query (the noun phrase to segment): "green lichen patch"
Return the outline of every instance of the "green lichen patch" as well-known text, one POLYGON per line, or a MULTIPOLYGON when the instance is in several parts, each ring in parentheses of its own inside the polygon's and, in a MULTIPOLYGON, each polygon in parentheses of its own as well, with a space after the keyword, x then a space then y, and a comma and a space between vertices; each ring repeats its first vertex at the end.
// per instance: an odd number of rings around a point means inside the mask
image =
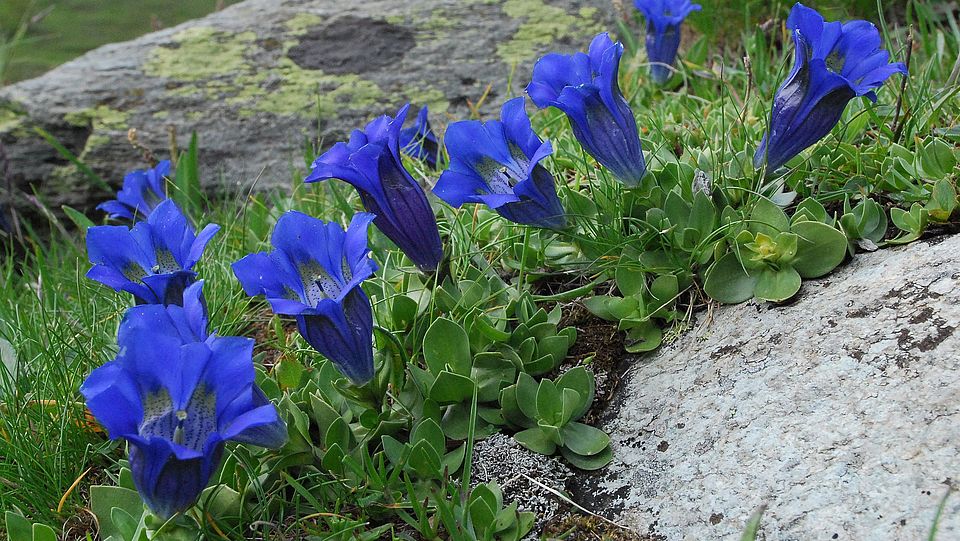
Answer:
POLYGON ((310 28, 317 26, 324 21, 324 18, 318 15, 311 13, 300 13, 283 23, 286 29, 288 34, 294 36, 300 36, 306 34, 310 28))
POLYGON ((0 133, 5 133, 10 132, 22 126, 25 116, 12 110, 0 108, 0 133))
POLYGON ((497 54, 506 63, 511 65, 530 60, 536 55, 536 51, 555 43, 560 37, 585 36, 601 31, 602 27, 595 19, 597 12, 596 8, 581 8, 577 14, 572 14, 560 7, 549 5, 541 0, 507 0, 501 8, 509 17, 523 21, 514 36, 508 41, 498 46, 497 54))
POLYGON ((231 33, 222 31, 209 27, 194 27, 182 31, 173 36, 174 47, 155 47, 143 67, 144 73, 153 76, 182 81, 202 81, 247 70, 249 66, 244 54, 254 43, 257 37, 254 32, 231 33))
MULTIPOLYGON (((362 108, 377 102, 384 95, 375 83, 353 74, 331 75, 319 70, 304 69, 285 56, 281 56, 276 65, 271 67, 254 66, 249 59, 265 51, 253 32, 232 34, 207 27, 198 27, 183 31, 174 36, 175 47, 159 47, 153 50, 143 69, 146 74, 165 78, 184 83, 167 91, 169 97, 184 97, 201 95, 210 100, 220 100, 237 108, 241 117, 261 113, 284 115, 314 116, 319 105, 321 114, 334 117, 339 110, 346 108, 362 108)), ((294 38, 323 21, 321 17, 311 14, 301 14, 287 21, 285 26, 294 38)), ((297 43, 296 38, 282 43, 284 50, 297 43)), ((188 115, 187 120, 199 120, 201 114, 188 115)))
POLYGON ((311 116, 317 112, 326 117, 335 116, 341 108, 364 108, 374 104, 383 97, 383 93, 375 83, 354 74, 334 75, 317 70, 302 69, 288 58, 283 58, 277 67, 269 71, 237 78, 238 92, 232 97, 227 99, 227 103, 237 105, 245 115, 261 112, 283 115, 311 116))
POLYGON ((84 109, 68 113, 64 116, 64 120, 71 125, 81 127, 90 127, 94 132, 106 130, 126 130, 129 116, 129 113, 113 109, 103 105, 84 109))
MULTIPOLYGON (((424 88, 412 88, 406 91, 405 95, 408 101, 417 109, 424 105, 428 105, 431 114, 437 114, 445 112, 450 106, 449 101, 443 91, 432 87, 424 88)), ((415 110, 408 115, 415 115, 417 110, 415 110)))

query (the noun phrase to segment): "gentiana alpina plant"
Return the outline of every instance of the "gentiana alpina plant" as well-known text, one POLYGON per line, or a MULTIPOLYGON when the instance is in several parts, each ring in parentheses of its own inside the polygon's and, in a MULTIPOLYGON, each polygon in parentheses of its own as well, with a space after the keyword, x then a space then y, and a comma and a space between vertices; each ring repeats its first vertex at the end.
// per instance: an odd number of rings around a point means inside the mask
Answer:
POLYGON ((876 103, 877 97, 874 91, 895 73, 908 74, 904 63, 889 63, 890 54, 881 48, 881 36, 876 27, 868 21, 826 22, 817 11, 798 3, 793 7, 786 26, 792 33, 795 46, 795 60, 792 70, 775 95, 768 130, 754 156, 754 165, 758 168, 765 166, 768 176, 792 158, 828 134, 839 121, 848 102, 857 97, 864 96, 876 103))
POLYGON ((623 50, 622 44, 613 42, 606 32, 593 38, 587 54, 580 52, 570 55, 551 53, 540 58, 534 67, 532 81, 525 89, 538 108, 555 107, 567 114, 574 134, 585 150, 610 171, 627 187, 637 187, 646 171, 638 129, 634 115, 619 87, 618 79, 619 65, 623 50))
POLYGON ((96 208, 107 213, 109 218, 119 220, 123 219, 132 221, 145 219, 158 205, 166 199, 165 177, 170 174, 171 164, 170 160, 162 160, 155 167, 145 170, 137 170, 127 174, 124 178, 122 187, 118 192, 115 200, 110 200, 102 203, 96 208))
POLYGON ((671 68, 674 63, 681 40, 680 26, 689 14, 702 9, 701 5, 691 3, 690 0, 634 0, 635 8, 642 12, 646 20, 646 48, 648 59, 650 63, 650 73, 653 80, 658 84, 665 84, 671 78, 671 68))
POLYGON ((359 285, 376 271, 378 265, 370 258, 367 246, 367 229, 374 216, 368 213, 357 213, 345 232, 338 223, 325 222, 296 211, 289 211, 279 219, 271 238, 274 251, 251 254, 233 264, 233 270, 248 296, 264 295, 275 313, 296 316, 299 332, 309 344, 326 357, 353 383, 361 386, 374 376, 372 339, 373 319, 370 301, 359 285))
POLYGON ((173 201, 168 199, 158 205, 145 220, 137 223, 131 228, 124 226, 97 226, 88 228, 86 236, 88 255, 93 266, 85 276, 117 290, 133 294, 137 304, 182 304, 182 296, 184 289, 195 281, 197 274, 191 270, 202 255, 207 243, 220 230, 217 224, 209 224, 196 235, 192 225, 173 201))
POLYGON ((396 117, 382 116, 373 120, 362 130, 354 130, 348 142, 338 142, 313 162, 311 174, 304 179, 306 183, 336 178, 346 181, 356 188, 366 209, 375 215, 374 224, 404 252, 422 272, 434 272, 443 258, 443 249, 434 212, 423 189, 401 164, 399 135, 410 104, 401 108, 396 117))
POLYGON ((542 142, 532 129, 529 118, 524 109, 524 97, 509 100, 502 108, 501 119, 485 122, 463 121, 450 124, 445 135, 445 144, 451 161, 449 169, 443 172, 434 189, 434 194, 452 206, 459 207, 465 203, 484 203, 511 222, 553 229, 563 229, 567 224, 564 210, 557 194, 554 177, 539 163, 553 152, 550 142, 542 142))
POLYGON ((287 441, 286 427, 275 407, 254 383, 253 339, 238 337, 207 337, 205 341, 197 341, 179 331, 171 332, 170 322, 198 324, 203 307, 198 283, 188 288, 184 307, 147 305, 131 308, 121 322, 118 340, 120 352, 115 359, 94 370, 79 388, 90 411, 113 439, 125 439, 129 444, 129 462, 135 486, 149 509, 160 518, 166 519, 193 506, 221 461, 226 441, 235 441, 270 448, 279 448, 287 441), (142 324, 158 317, 163 324, 156 326, 142 324))
POLYGON ((440 144, 429 122, 428 106, 423 106, 420 110, 413 126, 401 130, 399 136, 399 145, 402 152, 424 162, 431 168, 436 168, 439 157, 440 144))

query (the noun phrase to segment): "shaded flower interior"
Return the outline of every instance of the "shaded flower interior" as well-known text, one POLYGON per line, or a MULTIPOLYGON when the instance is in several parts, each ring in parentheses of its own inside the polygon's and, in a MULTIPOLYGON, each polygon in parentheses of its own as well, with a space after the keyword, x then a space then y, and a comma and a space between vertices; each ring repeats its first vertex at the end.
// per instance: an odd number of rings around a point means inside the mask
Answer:
POLYGON ((201 384, 194 391, 187 403, 178 407, 174 405, 168 391, 162 388, 145 395, 142 401, 144 415, 138 431, 141 436, 147 439, 154 437, 158 437, 195 452, 203 452, 205 444, 211 436, 217 433, 216 396, 201 384))

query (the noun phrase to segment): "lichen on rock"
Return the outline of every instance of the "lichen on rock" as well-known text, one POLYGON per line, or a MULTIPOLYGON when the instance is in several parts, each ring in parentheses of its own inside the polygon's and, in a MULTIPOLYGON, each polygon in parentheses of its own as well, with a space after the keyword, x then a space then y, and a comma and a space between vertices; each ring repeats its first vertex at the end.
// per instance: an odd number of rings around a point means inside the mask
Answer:
MULTIPOLYGON (((598 8, 588 6, 580 8, 574 15, 561 7, 551 5, 541 0, 507 0, 501 8, 509 17, 523 21, 511 39, 499 45, 497 49, 498 56, 509 66, 529 59, 532 51, 539 50, 545 45, 573 36, 593 34, 602 31, 604 27, 596 20, 598 8)), ((585 47, 588 42, 586 40, 580 47, 585 47)))

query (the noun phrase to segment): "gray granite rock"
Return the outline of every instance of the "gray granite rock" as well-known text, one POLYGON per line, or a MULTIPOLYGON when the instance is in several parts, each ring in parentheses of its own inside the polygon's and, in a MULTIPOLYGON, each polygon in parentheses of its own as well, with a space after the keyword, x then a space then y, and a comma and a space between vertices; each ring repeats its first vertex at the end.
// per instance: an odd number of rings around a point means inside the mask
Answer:
POLYGON ((168 155, 169 131, 174 128, 183 147, 194 129, 200 136, 203 179, 210 187, 289 186, 296 170, 304 167, 305 140, 330 145, 378 114, 394 113, 402 103, 429 104, 436 124, 469 115, 469 104, 482 101, 483 112, 495 111, 506 98, 520 94, 536 57, 550 50, 569 51, 585 47, 596 32, 613 28, 610 0, 375 0, 347 3, 337 0, 248 0, 209 16, 127 42, 104 46, 35 79, 0 89, 0 142, 5 147, 18 207, 25 206, 23 195, 34 187, 51 208, 65 203, 86 208, 104 196, 32 130, 42 126, 114 186, 120 182, 125 171, 146 165, 127 139, 128 128, 136 128, 139 141, 160 156, 168 155))
MULTIPOLYGON (((614 463, 597 476, 584 476, 571 483, 575 500, 639 532, 657 534, 668 540, 737 539, 752 512, 766 503, 760 539, 771 541, 820 539, 861 540, 926 540, 939 502, 960 473, 960 284, 960 235, 861 255, 825 279, 806 283, 798 299, 788 306, 750 303, 716 309, 680 340, 635 364, 603 426, 613 437, 614 463)), ((960 495, 955 493, 946 504, 937 539, 960 539, 960 495)))

